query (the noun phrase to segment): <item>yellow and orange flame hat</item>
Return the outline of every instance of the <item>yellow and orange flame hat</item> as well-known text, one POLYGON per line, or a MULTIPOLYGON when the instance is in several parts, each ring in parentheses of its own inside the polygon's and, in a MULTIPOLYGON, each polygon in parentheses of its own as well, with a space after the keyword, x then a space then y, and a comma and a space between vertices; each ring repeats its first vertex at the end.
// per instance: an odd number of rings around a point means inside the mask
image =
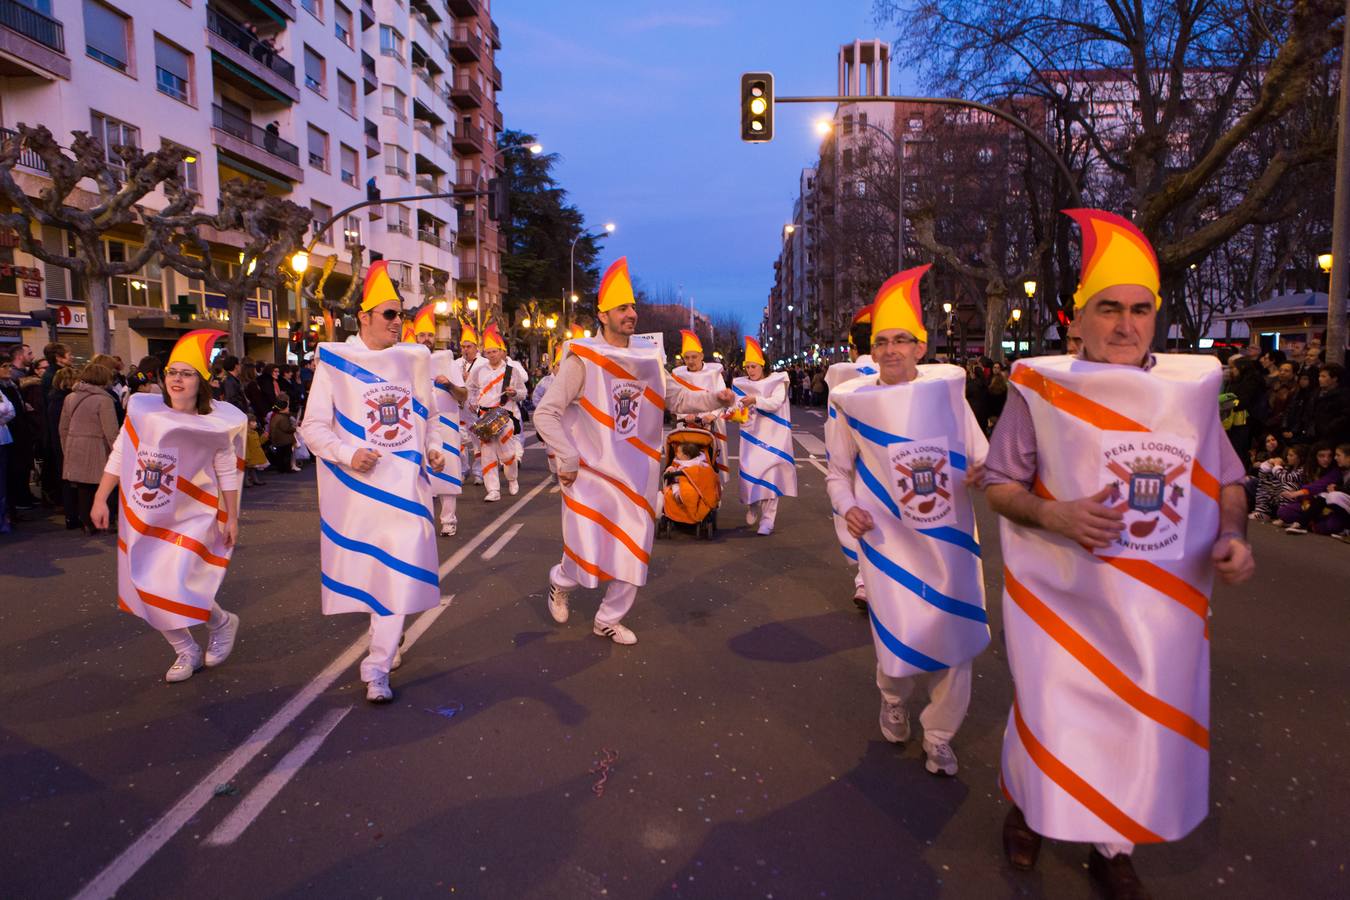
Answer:
POLYGON ((871 307, 871 333, 874 339, 878 333, 899 328, 907 331, 920 341, 927 342, 927 331, 923 324, 923 314, 919 290, 920 279, 932 267, 927 264, 899 272, 883 283, 871 307))
POLYGON ((745 338, 745 346, 743 362, 747 364, 752 363, 756 363, 762 366, 766 365, 765 358, 761 347, 757 340, 747 335, 745 338))
POLYGON ((855 315, 851 324, 856 326, 857 324, 870 323, 872 320, 873 309, 875 304, 870 304, 861 308, 855 315))
POLYGON ((199 329, 185 333, 176 343, 169 357, 166 367, 177 362, 185 363, 193 367, 203 379, 210 379, 210 354, 212 346, 218 339, 225 336, 226 332, 210 329, 199 329))
POLYGON ((486 351, 495 349, 506 350, 506 346, 496 324, 490 324, 484 331, 483 349, 486 351))
POLYGON ((552 364, 554 368, 560 366, 563 357, 564 343, 560 341, 555 349, 552 359, 552 364))
POLYGON ((627 263, 626 257, 621 257, 612 264, 603 276, 599 290, 597 312, 605 312, 623 305, 636 303, 627 263))
POLYGON ((1106 288, 1118 285, 1139 285, 1151 290, 1155 299, 1155 307, 1161 307, 1159 266, 1155 252, 1146 236, 1132 223, 1119 215, 1096 209, 1064 209, 1065 214, 1079 224, 1082 234, 1081 270, 1079 284, 1074 295, 1074 309, 1082 309, 1091 297, 1106 288))
POLYGON ((360 308, 361 312, 368 312, 383 303, 390 300, 402 301, 397 289, 388 273, 386 260, 380 260, 373 263, 368 270, 363 287, 363 293, 360 308))
POLYGON ((682 342, 680 354, 691 352, 704 353, 703 347, 698 337, 693 331, 681 329, 682 342))
POLYGON ((404 318, 403 322, 401 336, 401 342, 412 343, 416 343, 415 333, 412 320, 404 318))
POLYGON ((470 343, 476 346, 480 345, 480 340, 478 335, 471 324, 466 321, 461 324, 460 343, 470 343))
POLYGON ((414 334, 421 334, 425 333, 434 335, 436 333, 435 310, 433 303, 427 303, 416 313, 411 326, 414 334))

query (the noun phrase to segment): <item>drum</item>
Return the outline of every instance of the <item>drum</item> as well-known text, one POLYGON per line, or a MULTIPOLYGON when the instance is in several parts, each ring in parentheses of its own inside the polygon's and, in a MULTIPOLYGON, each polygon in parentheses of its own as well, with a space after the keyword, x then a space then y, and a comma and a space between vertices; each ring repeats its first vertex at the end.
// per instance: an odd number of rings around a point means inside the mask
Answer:
POLYGON ((483 411, 477 421, 470 427, 470 431, 482 441, 491 441, 500 437, 507 429, 513 425, 513 418, 510 412, 502 407, 495 407, 490 409, 483 411))

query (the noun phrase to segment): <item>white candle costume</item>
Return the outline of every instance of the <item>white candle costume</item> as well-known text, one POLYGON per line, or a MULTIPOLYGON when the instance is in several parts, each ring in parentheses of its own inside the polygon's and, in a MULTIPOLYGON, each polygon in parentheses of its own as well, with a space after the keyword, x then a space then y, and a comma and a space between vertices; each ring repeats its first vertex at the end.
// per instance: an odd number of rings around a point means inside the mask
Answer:
POLYGON ((758 402, 750 411, 748 421, 741 425, 738 447, 741 503, 748 505, 757 502, 797 496, 797 481, 790 409, 787 393, 787 374, 781 372, 766 375, 757 382, 742 376, 733 381, 733 392, 742 397, 756 397, 758 402))
MULTIPOLYGON (((835 363, 828 367, 825 377, 831 398, 837 387, 859 377, 878 374, 870 355, 863 354, 854 361, 835 363)), ((859 561, 857 542, 849 532, 843 518, 844 510, 832 510, 833 524, 842 552, 856 567, 859 561)), ((824 431, 827 448, 827 462, 831 433, 835 428, 838 415, 832 403, 828 407, 824 431)), ((861 573, 855 581, 861 586, 861 573)))
POLYGON ((1209 728, 1209 642, 1207 616, 1213 569, 1210 552, 1219 531, 1220 453, 1225 438, 1214 403, 1222 382, 1219 364, 1210 357, 1165 355, 1150 370, 1057 357, 1018 361, 1011 372, 1010 383, 1026 400, 1039 436, 1036 494, 1071 500, 1116 486, 1108 502, 1125 512, 1127 529, 1114 546, 1095 554, 1055 534, 1002 521, 1001 534, 1005 565, 1004 616, 1015 694, 1003 746, 1002 783, 1035 832, 1054 838, 1110 844, 1177 840, 1193 829, 1207 812, 1209 728))
MULTIPOLYGON (((468 393, 460 412, 460 431, 463 457, 461 478, 466 481, 481 477, 482 471, 481 451, 478 438, 469 429, 475 420, 474 413, 478 399, 472 375, 479 369, 487 366, 487 359, 479 351, 471 363, 465 355, 455 362, 468 393)), ((465 323, 461 332, 461 346, 467 342, 479 346, 479 337, 472 327, 465 323)))
MULTIPOLYGON (((684 388, 691 391, 707 391, 715 393, 725 389, 724 369, 720 363, 705 361, 698 372, 693 372, 684 365, 674 367, 670 376, 684 388)), ((727 459, 728 431, 725 418, 718 412, 694 417, 712 432, 715 440, 714 451, 714 465, 724 485, 729 480, 730 470, 727 459)), ((681 354, 691 351, 703 353, 702 345, 695 334, 686 330, 681 330, 682 344, 681 354)))
POLYGON ((210 414, 174 411, 157 392, 129 395, 126 416, 105 469, 119 477, 121 512, 118 540, 118 603, 120 608, 136 615, 161 632, 207 623, 233 550, 225 545, 222 525, 228 520, 224 492, 239 490, 247 417, 232 405, 214 401, 210 414))
MULTIPOLYGON (((517 398, 526 392, 528 376, 521 363, 505 357, 500 368, 493 368, 490 363, 474 368, 471 380, 474 409, 484 411, 499 407, 508 410, 519 422, 520 412, 517 398), (510 373, 510 386, 517 394, 512 397, 504 397, 508 369, 510 373)), ((508 482, 515 483, 518 479, 518 465, 523 453, 522 442, 514 427, 509 427, 498 436, 489 442, 479 441, 483 481, 489 494, 499 491, 501 474, 505 473, 508 482)), ((485 348, 491 348, 494 341, 501 342, 492 328, 485 333, 485 348)))
POLYGON ((461 438, 460 405, 450 387, 465 388, 461 366, 457 365, 453 352, 447 349, 431 352, 430 366, 437 419, 441 429, 442 442, 441 449, 445 457, 445 463, 441 472, 430 472, 433 495, 439 496, 458 496, 462 490, 463 468, 463 451, 461 438), (443 377, 449 380, 449 385, 438 384, 435 379, 443 377))

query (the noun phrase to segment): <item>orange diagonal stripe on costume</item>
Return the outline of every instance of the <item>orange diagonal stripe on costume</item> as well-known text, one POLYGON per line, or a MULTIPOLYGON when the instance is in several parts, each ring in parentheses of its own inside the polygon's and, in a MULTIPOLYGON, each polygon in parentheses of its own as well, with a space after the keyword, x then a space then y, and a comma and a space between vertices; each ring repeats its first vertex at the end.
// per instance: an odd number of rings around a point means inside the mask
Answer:
POLYGON ((148 592, 136 587, 137 592, 140 598, 145 604, 162 610, 171 613, 202 621, 207 621, 209 617, 209 610, 173 601, 148 592))
POLYGON ((138 449, 139 445, 139 438, 129 417, 125 420, 124 425, 127 435, 132 445, 133 449, 138 449))
MULTIPOLYGON (((581 396, 578 401, 578 405, 598 422, 608 428, 613 429, 616 421, 610 416, 599 409, 585 397, 581 396)), ((658 461, 662 458, 660 452, 634 436, 626 439, 628 443, 650 457, 658 461)))
POLYGON ((672 373, 671 377, 680 385, 691 391, 705 391, 706 389, 693 384, 686 380, 672 373))
POLYGON ((136 517, 129 507, 124 497, 119 495, 120 504, 127 522, 137 531, 145 536, 159 539, 171 544, 179 546, 197 555, 206 563, 224 568, 228 565, 228 559, 213 554, 200 542, 184 534, 156 526, 151 526, 136 517))
POLYGON ((219 508, 219 502, 217 497, 184 478, 178 478, 177 487, 186 495, 216 510, 217 519, 222 522, 227 521, 227 514, 225 510, 219 508))
MULTIPOLYGON (((632 381, 639 381, 639 379, 618 364, 590 348, 574 344, 570 346, 572 352, 583 359, 591 362, 616 377, 632 381)), ((661 409, 665 409, 664 399, 657 394, 649 387, 644 387, 644 397, 661 409)))
POLYGON ((657 461, 661 461, 661 453, 636 437, 629 437, 626 442, 635 447, 646 455, 657 461))
POLYGON ((573 551, 564 543, 563 548, 564 554, 575 562, 580 568, 598 579, 605 581, 610 581, 615 577, 605 572, 596 565, 585 560, 573 551))
POLYGON ((1209 733, 1207 728, 1183 711, 1150 694, 1132 680, 1084 637, 1015 578, 1006 565, 1004 569, 1005 588, 1010 598, 1050 637, 1122 700, 1147 717, 1189 739, 1206 751, 1209 747, 1209 733))
POLYGON ((1023 747, 1038 768, 1057 785, 1105 823, 1116 830, 1129 841, 1136 844, 1162 842, 1162 837, 1134 820, 1052 754, 1031 732, 1023 718, 1015 698, 1013 709, 1016 728, 1023 747))
POLYGON ((566 506, 575 513, 598 524, 612 536, 626 547, 639 561, 645 565, 649 564, 649 554, 645 551, 617 524, 597 510, 583 504, 564 493, 563 500, 566 506))
POLYGON ((487 383, 480 391, 480 397, 485 394, 486 394, 494 387, 503 381, 503 380, 506 373, 505 370, 487 383))
MULTIPOLYGON (((1149 432, 1148 428, 1052 380, 1028 367, 1022 367, 1013 372, 1012 381, 1035 392, 1056 408, 1102 430, 1149 432)), ((1194 464, 1192 483, 1197 489, 1217 502, 1219 483, 1197 460, 1194 464)))
POLYGON ((135 613, 131 608, 127 606, 123 599, 119 596, 117 599, 118 608, 123 611, 134 615, 135 613))
POLYGON ((657 517, 655 511, 646 499, 623 482, 594 468, 583 459, 579 461, 582 469, 595 475, 617 488, 626 497, 637 506, 648 514, 654 521, 657 517))

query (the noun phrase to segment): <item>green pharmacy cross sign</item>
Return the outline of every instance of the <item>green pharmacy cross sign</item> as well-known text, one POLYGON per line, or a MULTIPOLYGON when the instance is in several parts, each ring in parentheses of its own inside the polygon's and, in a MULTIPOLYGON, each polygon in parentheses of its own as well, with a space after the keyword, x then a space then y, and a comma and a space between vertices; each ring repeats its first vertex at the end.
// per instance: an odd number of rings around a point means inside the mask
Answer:
POLYGON ((190 321, 197 312, 197 305, 190 299, 189 295, 178 295, 177 302, 169 306, 169 311, 173 312, 178 318, 180 322, 186 323, 190 321))

